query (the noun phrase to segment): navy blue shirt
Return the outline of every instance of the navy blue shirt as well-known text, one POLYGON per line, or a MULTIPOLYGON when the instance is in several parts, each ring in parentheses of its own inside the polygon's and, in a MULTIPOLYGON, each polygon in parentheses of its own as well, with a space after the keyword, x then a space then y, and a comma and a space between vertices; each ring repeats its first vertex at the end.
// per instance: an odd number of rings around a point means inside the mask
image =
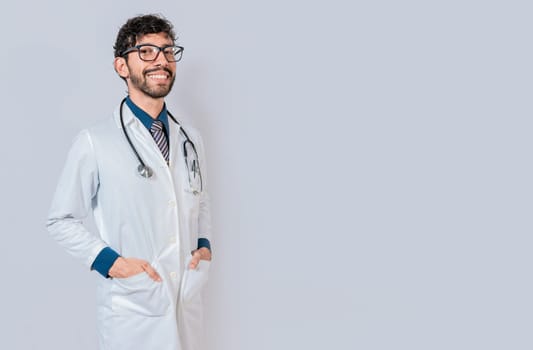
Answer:
MULTIPOLYGON (((135 116, 139 119, 146 128, 150 131, 154 120, 153 118, 139 107, 133 103, 129 96, 126 99, 126 103, 135 116)), ((165 132, 168 140, 168 131, 169 129, 167 112, 165 104, 162 110, 159 114, 156 120, 159 120, 163 123, 165 132)))
MULTIPOLYGON (((111 248, 106 246, 98 255, 90 268, 95 270, 107 278, 109 277, 108 273, 115 261, 120 255, 111 248)), ((135 116, 139 119, 146 128, 150 131, 154 119, 139 107, 132 102, 128 95, 126 99, 126 103, 135 116)), ((164 105, 156 120, 159 120, 163 123, 165 132, 168 140, 168 132, 169 128, 167 111, 166 109, 166 105, 164 105)), ((211 249, 209 240, 205 238, 198 238, 198 249, 204 247, 211 249)))

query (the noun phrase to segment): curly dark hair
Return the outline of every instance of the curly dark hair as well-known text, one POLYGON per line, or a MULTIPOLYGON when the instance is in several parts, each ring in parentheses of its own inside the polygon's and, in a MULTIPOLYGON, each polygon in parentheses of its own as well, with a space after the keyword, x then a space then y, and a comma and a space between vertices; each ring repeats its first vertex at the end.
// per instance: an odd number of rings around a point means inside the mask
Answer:
POLYGON ((161 15, 153 14, 149 14, 145 15, 141 15, 131 18, 120 28, 114 46, 114 57, 120 57, 125 50, 135 45, 138 39, 144 35, 149 34, 160 33, 162 32, 167 34, 173 42, 177 39, 173 29, 173 25, 165 18, 161 15))

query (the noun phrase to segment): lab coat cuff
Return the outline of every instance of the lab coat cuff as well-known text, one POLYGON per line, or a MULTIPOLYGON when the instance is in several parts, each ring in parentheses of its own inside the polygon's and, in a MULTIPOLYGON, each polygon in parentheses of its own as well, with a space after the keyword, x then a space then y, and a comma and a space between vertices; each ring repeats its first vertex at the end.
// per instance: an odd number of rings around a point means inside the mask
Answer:
POLYGON ((109 247, 104 247, 98 255, 91 266, 91 270, 95 270, 99 273, 106 278, 110 278, 108 274, 110 269, 116 260, 120 255, 109 247))
POLYGON ((198 249, 202 248, 203 247, 208 248, 211 252, 211 248, 210 241, 206 238, 199 238, 198 241, 198 249))

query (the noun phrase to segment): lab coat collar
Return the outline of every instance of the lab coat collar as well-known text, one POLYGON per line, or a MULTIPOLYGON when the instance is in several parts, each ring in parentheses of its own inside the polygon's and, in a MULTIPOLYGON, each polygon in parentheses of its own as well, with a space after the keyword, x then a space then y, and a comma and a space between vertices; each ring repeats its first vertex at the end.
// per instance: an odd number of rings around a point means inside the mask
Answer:
MULTIPOLYGON (((152 125, 154 120, 151 116, 138 106, 131 100, 129 96, 128 96, 125 103, 130 109, 133 113, 142 123, 147 129, 147 130, 151 130, 152 125)), ((167 137, 169 128, 167 112, 165 103, 161 111, 156 119, 162 122, 165 128, 165 132, 167 132, 167 137)))
MULTIPOLYGON (((123 118, 124 126, 128 126, 133 123, 137 122, 141 124, 126 103, 124 103, 122 107, 123 118)), ((113 114, 117 127, 121 129, 122 128, 120 118, 120 112, 121 104, 119 104, 115 109, 113 114)))

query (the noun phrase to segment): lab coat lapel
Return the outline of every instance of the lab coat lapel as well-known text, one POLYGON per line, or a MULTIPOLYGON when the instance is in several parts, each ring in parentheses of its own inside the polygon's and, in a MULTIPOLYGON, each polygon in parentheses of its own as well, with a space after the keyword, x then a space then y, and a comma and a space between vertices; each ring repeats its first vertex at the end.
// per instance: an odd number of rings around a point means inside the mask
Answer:
MULTIPOLYGON (((137 151, 141 157, 148 166, 152 166, 151 163, 157 162, 161 166, 166 166, 166 162, 163 156, 151 134, 146 128, 135 116, 125 103, 123 106, 123 119, 131 140, 137 151)), ((115 112, 114 116, 118 127, 121 128, 120 117, 120 107, 115 112)))
POLYGON ((180 157, 181 150, 180 146, 181 142, 180 137, 181 135, 179 131, 181 126, 174 122, 169 115, 169 150, 170 148, 169 155, 169 161, 171 167, 176 167, 179 161, 180 157))

